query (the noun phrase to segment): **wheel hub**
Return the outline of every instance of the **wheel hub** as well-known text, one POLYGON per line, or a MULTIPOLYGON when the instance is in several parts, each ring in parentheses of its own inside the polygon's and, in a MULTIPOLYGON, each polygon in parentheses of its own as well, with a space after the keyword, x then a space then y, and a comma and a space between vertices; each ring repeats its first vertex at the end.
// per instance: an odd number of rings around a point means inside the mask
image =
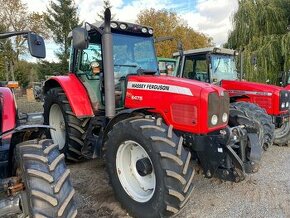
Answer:
POLYGON ((121 184, 123 188, 127 193, 130 197, 139 202, 145 202, 149 201, 152 197, 155 191, 156 183, 156 179, 153 165, 151 160, 148 154, 145 150, 141 145, 134 141, 129 140, 122 143, 119 147, 117 151, 116 160, 116 168, 118 177, 121 184))
POLYGON ((139 175, 143 177, 152 173, 153 167, 152 169, 152 165, 149 159, 147 158, 141 158, 143 159, 139 159, 136 163, 136 167, 137 171, 139 174, 139 175))

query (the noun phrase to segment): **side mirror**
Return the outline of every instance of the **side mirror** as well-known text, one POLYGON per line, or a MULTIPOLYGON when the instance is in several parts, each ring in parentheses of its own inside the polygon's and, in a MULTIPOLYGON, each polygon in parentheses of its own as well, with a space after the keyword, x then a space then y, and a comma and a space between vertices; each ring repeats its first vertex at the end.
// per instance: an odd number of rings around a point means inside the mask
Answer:
POLYGON ((79 27, 77 27, 73 29, 72 33, 73 47, 74 49, 83 50, 87 48, 88 48, 89 41, 88 32, 86 29, 79 27))
POLYGON ((45 58, 46 56, 46 52, 45 45, 44 41, 42 37, 34 33, 29 32, 27 36, 28 44, 28 46, 30 53, 33 57, 40 58, 45 58))

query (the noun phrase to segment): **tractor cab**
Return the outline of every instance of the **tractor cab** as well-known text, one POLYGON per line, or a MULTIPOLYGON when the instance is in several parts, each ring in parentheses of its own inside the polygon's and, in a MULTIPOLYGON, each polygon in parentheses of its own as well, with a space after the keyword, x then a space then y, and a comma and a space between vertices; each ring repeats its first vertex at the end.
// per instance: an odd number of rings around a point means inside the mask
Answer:
POLYGON ((235 59, 236 52, 233 50, 221 48, 215 48, 211 47, 209 48, 205 48, 189 50, 183 52, 183 57, 180 57, 178 51, 172 55, 178 59, 179 67, 180 69, 176 71, 176 76, 200 81, 210 83, 214 83, 216 84, 221 82, 221 80, 237 80, 238 76, 235 59))
MULTIPOLYGON (((115 104, 117 109, 122 109, 124 105, 124 100, 126 79, 127 75, 142 74, 154 74, 158 72, 158 66, 155 52, 153 36, 153 30, 149 27, 142 26, 134 24, 114 21, 111 21, 113 55, 113 65, 115 94, 115 104)), ((81 80, 89 93, 90 99, 96 110, 102 110, 105 108, 104 87, 104 76, 102 40, 103 28, 103 23, 96 23, 94 24, 86 24, 85 27, 88 32, 88 48, 81 50, 77 50, 72 48, 70 66, 71 71, 75 73, 81 80)))

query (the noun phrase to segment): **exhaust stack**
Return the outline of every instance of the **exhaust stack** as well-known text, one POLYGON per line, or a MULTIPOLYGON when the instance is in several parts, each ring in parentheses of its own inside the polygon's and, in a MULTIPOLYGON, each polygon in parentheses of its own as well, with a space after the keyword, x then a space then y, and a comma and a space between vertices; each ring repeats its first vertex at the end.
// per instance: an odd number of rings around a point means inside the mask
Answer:
POLYGON ((105 107, 106 117, 111 118, 115 117, 115 94, 114 79, 113 58, 113 47, 111 29, 110 23, 111 21, 111 12, 109 8, 108 7, 105 11, 104 16, 104 30, 102 38, 103 56, 104 79, 105 93, 105 107))

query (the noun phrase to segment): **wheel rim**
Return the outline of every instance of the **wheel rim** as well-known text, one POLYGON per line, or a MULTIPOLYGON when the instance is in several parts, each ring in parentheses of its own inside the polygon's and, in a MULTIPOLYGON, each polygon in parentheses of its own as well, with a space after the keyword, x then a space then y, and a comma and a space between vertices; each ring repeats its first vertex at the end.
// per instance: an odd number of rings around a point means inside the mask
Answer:
POLYGON ((289 134, 290 128, 289 121, 285 123, 279 128, 275 129, 275 138, 281 138, 288 134, 289 134))
POLYGON ((124 189, 130 197, 139 202, 145 202, 149 201, 152 197, 155 191, 156 185, 156 179, 153 165, 151 160, 148 154, 141 145, 134 141, 129 140, 122 143, 119 147, 117 153, 116 160, 116 164, 117 174, 120 181, 124 189))
POLYGON ((53 104, 50 109, 49 114, 49 125, 56 130, 50 129, 50 133, 53 141, 59 145, 59 150, 61 150, 63 149, 65 145, 66 131, 65 126, 65 122, 63 114, 59 105, 57 104, 53 104))

